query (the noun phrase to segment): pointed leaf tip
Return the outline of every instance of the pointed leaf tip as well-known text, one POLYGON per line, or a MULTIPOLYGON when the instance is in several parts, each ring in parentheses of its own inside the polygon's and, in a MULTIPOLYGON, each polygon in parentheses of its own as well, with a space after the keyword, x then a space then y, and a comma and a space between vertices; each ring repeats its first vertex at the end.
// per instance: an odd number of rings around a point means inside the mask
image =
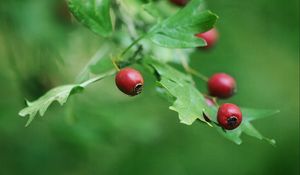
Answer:
POLYGON ((51 104, 55 101, 58 101, 61 105, 65 103, 67 100, 70 94, 73 89, 79 87, 80 85, 73 84, 75 85, 70 85, 60 86, 52 89, 46 93, 46 94, 35 101, 30 103, 28 103, 28 106, 22 109, 18 114, 22 117, 26 117, 28 116, 29 118, 25 126, 26 128, 30 124, 38 113, 39 113, 40 116, 43 116, 46 111, 51 104))

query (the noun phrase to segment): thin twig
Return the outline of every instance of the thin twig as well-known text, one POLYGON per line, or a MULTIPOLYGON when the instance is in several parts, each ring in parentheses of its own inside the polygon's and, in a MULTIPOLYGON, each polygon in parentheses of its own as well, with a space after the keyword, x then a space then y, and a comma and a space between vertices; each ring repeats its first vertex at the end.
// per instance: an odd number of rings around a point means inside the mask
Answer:
POLYGON ((120 71, 120 68, 117 64, 115 58, 114 59, 112 55, 111 54, 110 58, 112 62, 112 63, 117 71, 120 71))
POLYGON ((120 55, 120 59, 122 57, 134 46, 147 35, 142 35, 140 36, 129 45, 120 55))
POLYGON ((190 67, 185 59, 182 58, 181 61, 183 67, 187 73, 191 73, 190 74, 195 76, 201 79, 202 79, 202 80, 207 82, 208 81, 208 77, 207 77, 199 72, 190 67))
POLYGON ((116 70, 112 69, 114 70, 111 70, 103 74, 99 75, 84 82, 80 84, 81 87, 85 87, 91 84, 103 79, 107 77, 115 74, 116 72, 116 70))

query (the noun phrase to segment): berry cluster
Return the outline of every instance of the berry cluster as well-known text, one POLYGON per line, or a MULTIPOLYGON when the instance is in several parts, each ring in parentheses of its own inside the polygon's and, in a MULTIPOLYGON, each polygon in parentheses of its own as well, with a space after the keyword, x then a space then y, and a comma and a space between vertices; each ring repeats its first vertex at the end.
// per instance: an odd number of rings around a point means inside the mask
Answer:
MULTIPOLYGON (((143 78, 139 71, 131 68, 124 68, 118 72, 115 78, 115 83, 119 90, 126 94, 130 96, 134 96, 140 94, 143 88, 144 82, 143 78)), ((222 99, 226 99, 234 95, 236 91, 236 83, 234 78, 227 74, 223 73, 217 73, 210 77, 207 84, 208 90, 211 97, 222 99)), ((226 103, 219 106, 217 116, 218 125, 227 130, 232 130, 236 128, 241 124, 242 120, 242 114, 240 108, 234 104, 226 103)), ((212 48, 215 44, 218 38, 218 31, 214 28, 210 30, 203 33, 196 34, 196 37, 200 38, 206 41, 207 45, 204 47, 205 49, 212 48)), ((189 0, 170 0, 170 2, 178 6, 184 6, 189 0)), ((216 106, 215 101, 208 97, 206 99, 207 105, 212 106, 216 106)))
MULTIPOLYGON (((208 89, 210 96, 222 99, 226 99, 232 96, 236 91, 236 83, 234 79, 230 76, 224 73, 218 73, 210 77, 208 81, 208 89)), ((240 108, 234 104, 229 103, 225 103, 219 107, 217 116, 218 124, 223 128, 228 130, 232 130, 236 128, 241 124, 242 120, 242 114, 240 108)), ((203 33, 196 34, 196 37, 200 38, 206 41, 207 45, 203 48, 208 49, 214 46, 218 38, 218 31, 214 28, 210 30, 203 33)), ((190 0, 168 0, 173 4, 179 6, 185 6, 190 0)), ((216 105, 213 100, 207 97, 206 101, 209 106, 216 105)))
MULTIPOLYGON (((217 73, 210 77, 208 81, 208 90, 210 95, 214 97, 222 99, 226 99, 232 96, 233 96, 236 91, 236 83, 234 79, 235 78, 233 78, 227 74, 223 73, 217 73)), ((217 117, 218 122, 221 127, 228 130, 232 130, 236 128, 241 124, 242 120, 242 114, 240 108, 234 104, 228 103, 224 103, 226 104, 221 105, 218 110, 217 117)), ((211 100, 207 100, 207 104, 211 106, 212 104, 211 100)))
MULTIPOLYGON (((134 96, 140 94, 143 88, 144 82, 143 78, 139 71, 131 68, 124 68, 118 72, 115 78, 115 83, 119 90, 126 94, 130 96, 134 96)), ((224 73, 217 73, 210 77, 208 81, 208 89, 210 96, 222 99, 230 98, 236 91, 236 83, 234 79, 230 76, 224 73)), ((242 115, 241 111, 237 105, 229 103, 225 103, 220 106, 218 110, 217 117, 218 124, 223 128, 228 130, 232 130, 236 128, 241 124, 242 120, 242 115)), ((209 106, 217 105, 211 98, 207 97, 206 101, 209 106)))

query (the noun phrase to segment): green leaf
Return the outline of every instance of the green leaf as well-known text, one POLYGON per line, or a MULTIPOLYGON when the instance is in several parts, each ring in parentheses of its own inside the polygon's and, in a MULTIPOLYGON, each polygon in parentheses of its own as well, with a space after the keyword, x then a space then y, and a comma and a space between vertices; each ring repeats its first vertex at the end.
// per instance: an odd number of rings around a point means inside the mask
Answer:
POLYGON ((113 30, 111 18, 110 14, 110 10, 111 0, 69 0, 69 8, 71 12, 78 21, 98 35, 105 37, 110 36, 113 30))
POLYGON ((29 118, 26 124, 27 127, 32 121, 38 112, 41 115, 39 116, 43 116, 45 112, 51 104, 55 101, 59 102, 60 105, 62 105, 66 102, 72 91, 74 92, 78 92, 84 88, 79 85, 65 85, 63 86, 57 87, 49 91, 43 96, 41 97, 37 100, 33 102, 27 102, 28 107, 25 108, 20 111, 19 114, 20 116, 24 117, 28 115, 29 115, 29 118))
POLYGON ((154 68, 161 77, 164 77, 178 83, 182 82, 186 82, 193 83, 192 77, 177 70, 170 66, 169 66, 165 63, 161 63, 160 61, 156 60, 153 58, 146 58, 144 61, 145 64, 149 65, 154 68))
POLYGON ((153 68, 158 76, 159 84, 158 84, 160 88, 164 88, 167 92, 160 90, 163 94, 173 97, 168 99, 173 103, 170 109, 178 112, 179 118, 181 122, 185 124, 190 125, 196 120, 198 119, 206 123, 208 123, 203 116, 203 113, 211 120, 210 125, 214 127, 221 135, 237 144, 241 144, 242 142, 241 135, 244 133, 255 138, 266 141, 273 145, 275 144, 275 140, 271 139, 264 136, 257 130, 254 127, 250 122, 256 119, 258 119, 276 114, 279 111, 275 110, 262 110, 245 108, 241 108, 243 116, 243 120, 240 126, 233 130, 225 130, 218 125, 217 118, 217 106, 208 106, 206 102, 205 98, 197 89, 193 83, 192 78, 188 75, 182 73, 168 65, 152 58, 146 58, 143 63, 153 68))
POLYGON ((186 48, 202 46, 206 46, 206 42, 201 39, 196 37, 195 34, 203 32, 208 30, 212 28, 215 23, 217 19, 217 16, 211 12, 205 9, 203 0, 191 0, 187 6, 180 10, 174 15, 166 19, 154 26, 149 32, 147 36, 150 40, 156 44, 164 47, 175 48, 186 48))
POLYGON ((171 110, 178 112, 180 122, 185 124, 190 125, 196 120, 199 119, 204 122, 206 122, 202 114, 206 107, 207 107, 204 96, 197 90, 192 81, 191 77, 178 71, 170 66, 161 63, 155 60, 149 59, 143 62, 153 67, 159 75, 159 86, 165 88, 168 92, 168 94, 172 95, 175 99, 172 106, 169 106, 171 110))
POLYGON ((90 84, 100 80, 115 73, 115 69, 106 73, 93 78, 86 81, 80 84, 77 84, 65 85, 54 88, 49 91, 44 95, 35 101, 33 102, 26 101, 27 107, 26 107, 19 112, 19 115, 23 117, 29 116, 29 118, 26 124, 27 127, 33 120, 38 113, 39 113, 40 116, 43 116, 48 108, 53 102, 57 101, 61 105, 65 104, 68 99, 70 95, 80 92, 87 86, 90 84))
POLYGON ((214 127, 217 128, 217 131, 226 138, 235 143, 239 145, 243 142, 242 141, 240 137, 242 133, 242 130, 239 128, 234 129, 236 130, 226 130, 226 131, 221 128, 222 127, 216 126, 214 127))
POLYGON ((204 98, 200 92, 194 87, 189 83, 185 82, 180 82, 180 84, 165 77, 162 77, 161 81, 160 82, 161 86, 168 90, 169 93, 176 98, 172 106, 168 108, 172 110, 178 112, 180 122, 185 124, 190 125, 198 118, 204 122, 205 122, 205 119, 204 119, 202 114, 205 108, 205 102, 204 98))
POLYGON ((243 114, 244 120, 241 126, 242 129, 244 133, 250 136, 254 137, 258 139, 267 141, 268 142, 273 145, 277 144, 275 143, 277 142, 273 139, 268 138, 264 136, 258 131, 256 130, 250 122, 254 120, 271 116, 276 114, 280 111, 276 110, 270 110, 256 109, 242 108, 242 112, 243 114))
POLYGON ((259 110, 255 109, 243 108, 243 113, 249 114, 248 115, 248 116, 247 120, 250 121, 256 120, 262 118, 268 117, 276 114, 279 113, 279 110, 267 110, 261 109, 259 110))
POLYGON ((148 14, 157 19, 160 21, 160 20, 162 17, 162 16, 155 5, 153 4, 155 3, 151 2, 146 4, 145 4, 142 6, 143 8, 148 14))

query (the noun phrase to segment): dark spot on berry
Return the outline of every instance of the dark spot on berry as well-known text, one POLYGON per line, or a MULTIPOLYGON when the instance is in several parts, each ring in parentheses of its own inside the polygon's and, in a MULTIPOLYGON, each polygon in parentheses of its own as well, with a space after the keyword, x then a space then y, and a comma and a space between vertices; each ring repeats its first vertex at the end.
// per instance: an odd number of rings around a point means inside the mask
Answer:
POLYGON ((140 94, 141 93, 143 89, 143 85, 140 83, 136 85, 134 89, 134 94, 140 94))
POLYGON ((234 128, 236 126, 237 122, 237 120, 238 120, 236 116, 232 116, 227 119, 227 123, 230 128, 234 128))

